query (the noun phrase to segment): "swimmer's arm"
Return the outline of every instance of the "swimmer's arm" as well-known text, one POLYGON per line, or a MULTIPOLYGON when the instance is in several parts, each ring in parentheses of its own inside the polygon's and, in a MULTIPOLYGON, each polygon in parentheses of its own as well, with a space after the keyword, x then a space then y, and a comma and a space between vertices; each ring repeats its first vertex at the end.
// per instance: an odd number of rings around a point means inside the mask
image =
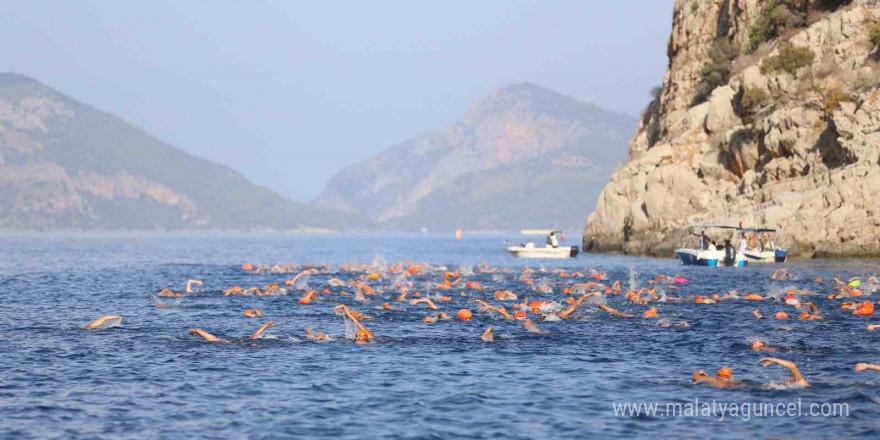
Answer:
POLYGON ((809 307, 812 313, 818 313, 819 311, 818 307, 813 303, 815 302, 802 302, 801 305, 805 305, 809 307))
POLYGON ((862 363, 857 363, 855 366, 855 371, 860 371, 871 370, 880 372, 880 365, 876 364, 862 363))
POLYGON ((250 339, 258 339, 268 327, 275 326, 276 323, 273 321, 269 321, 260 326, 257 331, 254 332, 250 337, 250 339))
POLYGON ((84 329, 89 330, 97 328, 104 324, 107 321, 113 319, 121 319, 121 315, 104 315, 90 323, 84 329))
POLYGON ((867 330, 872 331, 876 330, 876 329, 880 328, 880 324, 869 324, 871 325, 867 325, 867 330))
POLYGON ((635 316, 631 314, 625 314, 604 304, 600 304, 598 307, 603 310, 616 316, 617 316, 625 318, 631 318, 635 316))
POLYGON ((188 331, 188 334, 193 335, 197 335, 201 337, 205 340, 209 342, 220 342, 220 339, 213 335, 199 328, 200 329, 192 329, 188 331))
POLYGON ((192 286, 195 285, 201 286, 203 285, 203 281, 194 279, 189 279, 187 282, 185 291, 187 292, 185 293, 193 293, 192 286))
POLYGON ((809 384, 796 365, 792 362, 787 360, 776 358, 762 358, 759 362, 762 366, 766 367, 772 364, 776 364, 787 368, 792 376, 790 381, 793 383, 808 386, 809 384))

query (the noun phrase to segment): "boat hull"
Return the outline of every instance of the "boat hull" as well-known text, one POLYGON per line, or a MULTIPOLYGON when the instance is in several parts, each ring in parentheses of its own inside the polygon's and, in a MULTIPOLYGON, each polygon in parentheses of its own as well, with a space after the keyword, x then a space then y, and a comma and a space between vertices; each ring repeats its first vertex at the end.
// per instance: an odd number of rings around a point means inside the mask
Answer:
MULTIPOLYGON (((725 255, 723 250, 717 250, 713 251, 709 250, 703 251, 692 249, 682 248, 675 251, 676 258, 680 260, 683 265, 696 266, 702 266, 713 267, 724 266, 725 255)), ((733 266, 741 267, 745 266, 749 263, 742 254, 738 253, 733 266)))
POLYGON ((747 250, 742 253, 747 260, 751 263, 768 264, 785 262, 787 259, 787 251, 784 249, 775 249, 777 250, 765 251, 761 251, 747 250))
POLYGON ((578 252, 577 246, 562 246, 554 248, 552 247, 541 247, 527 248, 523 246, 512 246, 507 248, 507 251, 517 258, 538 259, 557 259, 572 258, 577 256, 578 252))

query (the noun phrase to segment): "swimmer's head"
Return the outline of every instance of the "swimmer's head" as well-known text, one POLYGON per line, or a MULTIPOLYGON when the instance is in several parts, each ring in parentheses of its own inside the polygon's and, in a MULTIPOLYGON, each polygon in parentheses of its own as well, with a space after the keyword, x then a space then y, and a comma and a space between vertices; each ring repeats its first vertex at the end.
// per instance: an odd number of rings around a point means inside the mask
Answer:
POLYGON ((767 345, 763 342, 759 340, 752 342, 751 347, 753 349, 759 349, 767 347, 765 346, 767 345))
POLYGON ((717 377, 719 379, 726 380, 731 379, 732 375, 732 370, 728 367, 724 366, 718 370, 717 377))

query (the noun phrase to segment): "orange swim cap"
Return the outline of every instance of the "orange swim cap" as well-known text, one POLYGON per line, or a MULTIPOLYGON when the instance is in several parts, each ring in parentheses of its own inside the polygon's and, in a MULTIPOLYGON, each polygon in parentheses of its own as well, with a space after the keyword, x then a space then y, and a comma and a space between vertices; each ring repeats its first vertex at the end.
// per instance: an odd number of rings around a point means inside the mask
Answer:
POLYGON ((810 313, 805 311, 800 313, 799 318, 803 320, 803 319, 807 319, 812 315, 808 314, 810 313))
POLYGON ((784 311, 779 311, 775 314, 775 318, 778 319, 789 319, 789 318, 788 314, 784 311))
POLYGON ((461 309, 457 312, 457 316, 460 320, 464 321, 468 321, 473 318, 471 317, 473 316, 471 311, 467 309, 461 309))
POLYGON ((658 318, 658 315, 656 307, 651 307, 650 309, 644 312, 644 317, 647 318, 658 318))
POLYGON ((874 304, 869 301, 867 302, 859 303, 859 306, 857 310, 852 313, 858 315, 865 316, 873 314, 874 308, 874 304))
POLYGON ((720 379, 730 379, 732 376, 732 372, 730 368, 725 366, 721 368, 720 368, 716 376, 720 379))
POLYGON ((591 277, 596 280, 601 280, 603 276, 602 274, 598 273, 593 273, 591 277))
POLYGON ((861 290, 853 289, 854 290, 850 290, 849 293, 852 296, 861 296, 863 292, 861 290))
POLYGON ((520 310, 516 312, 515 311, 514 318, 518 320, 522 320, 526 319, 527 315, 526 311, 520 310))

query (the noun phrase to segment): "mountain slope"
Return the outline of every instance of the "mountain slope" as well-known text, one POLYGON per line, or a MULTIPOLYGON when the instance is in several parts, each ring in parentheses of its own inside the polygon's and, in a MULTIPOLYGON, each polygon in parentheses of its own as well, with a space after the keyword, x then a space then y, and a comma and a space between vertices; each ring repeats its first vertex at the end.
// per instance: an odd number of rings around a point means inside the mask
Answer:
POLYGON ((670 60, 662 91, 644 113, 637 134, 632 140, 627 164, 608 182, 586 227, 583 240, 598 249, 669 256, 685 237, 684 227, 690 224, 724 223, 779 228, 776 242, 788 246, 791 255, 880 256, 880 212, 876 203, 880 180, 880 6, 876 0, 731 0, 723 2, 676 0, 668 52, 670 60))
POLYGON ((250 182, 230 168, 193 156, 155 138, 114 116, 94 109, 65 96, 26 76, 4 72, 0 77, 0 229, 185 229, 196 228, 251 229, 348 228, 362 223, 349 214, 320 209, 286 199, 250 182))
POLYGON ((483 99, 466 112, 461 120, 440 132, 425 134, 388 149, 339 173, 330 180, 325 190, 314 202, 321 206, 340 208, 363 214, 378 221, 384 228, 410 230, 427 227, 433 230, 449 230, 457 228, 488 230, 509 230, 532 226, 582 227, 584 216, 615 166, 624 157, 626 140, 635 128, 635 118, 612 113, 533 84, 524 83, 508 86, 483 99))

